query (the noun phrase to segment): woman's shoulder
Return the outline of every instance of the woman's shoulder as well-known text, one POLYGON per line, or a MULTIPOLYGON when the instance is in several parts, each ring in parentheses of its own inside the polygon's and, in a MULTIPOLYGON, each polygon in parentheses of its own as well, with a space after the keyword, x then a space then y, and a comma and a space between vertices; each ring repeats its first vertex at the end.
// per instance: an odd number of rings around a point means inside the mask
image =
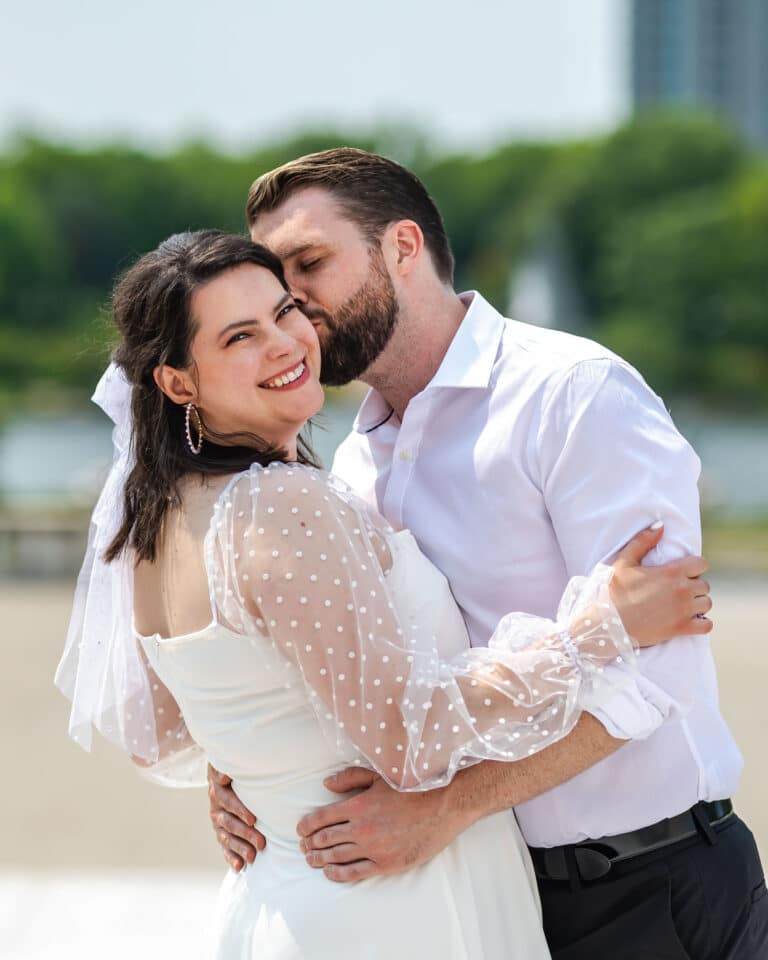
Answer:
POLYGON ((234 496, 281 493, 311 495, 312 491, 335 486, 340 482, 321 469, 296 462, 274 461, 266 465, 255 463, 248 468, 236 474, 232 474, 225 484, 221 494, 222 498, 234 496))
POLYGON ((355 498, 353 492, 343 481, 321 469, 300 463, 275 461, 265 466, 255 463, 248 468, 230 476, 223 484, 214 504, 214 510, 216 514, 236 508, 238 513, 248 508, 270 515, 290 510, 295 513, 302 508, 320 509, 323 503, 343 501, 351 504, 355 498))
POLYGON ((340 522, 345 525, 381 528, 388 527, 385 521, 352 491, 344 481, 332 474, 311 466, 297 463, 274 462, 265 466, 254 464, 246 470, 231 476, 221 493, 214 507, 212 525, 214 529, 235 532, 254 524, 263 535, 276 528, 282 537, 288 519, 313 527, 322 528, 331 523, 340 522))

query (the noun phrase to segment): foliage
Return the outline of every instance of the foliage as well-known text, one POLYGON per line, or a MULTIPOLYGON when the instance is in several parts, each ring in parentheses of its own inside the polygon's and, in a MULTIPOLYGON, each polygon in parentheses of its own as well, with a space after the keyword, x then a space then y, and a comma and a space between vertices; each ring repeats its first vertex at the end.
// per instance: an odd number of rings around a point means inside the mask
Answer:
POLYGON ((20 140, 0 161, 0 411, 8 408, 8 396, 22 397, 33 385, 85 390, 92 386, 109 352, 108 295, 117 273, 172 232, 204 226, 243 230, 246 189, 257 175, 292 156, 344 142, 377 150, 408 164, 424 179, 443 213, 456 255, 458 285, 479 288, 503 310, 514 264, 549 226, 556 223, 568 244, 590 322, 589 333, 636 363, 657 389, 732 404, 768 405, 768 161, 749 152, 736 133, 711 118, 675 115, 644 116, 603 139, 565 144, 510 144, 481 155, 437 155, 417 132, 392 128, 361 138, 320 130, 240 156, 224 156, 203 143, 190 143, 162 157, 117 144, 87 151, 34 139, 20 140))

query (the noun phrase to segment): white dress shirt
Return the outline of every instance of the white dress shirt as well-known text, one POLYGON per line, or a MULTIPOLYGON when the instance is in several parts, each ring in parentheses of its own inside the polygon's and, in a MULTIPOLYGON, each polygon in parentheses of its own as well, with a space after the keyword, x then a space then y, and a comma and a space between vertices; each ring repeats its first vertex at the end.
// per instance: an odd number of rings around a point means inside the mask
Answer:
MULTIPOLYGON (((398 527, 409 527, 430 559, 446 574, 465 616, 473 645, 485 645, 502 616, 515 609, 552 618, 568 579, 609 560, 639 530, 660 518, 666 523, 663 541, 647 560, 656 564, 701 549, 698 492, 699 459, 673 424, 663 404, 631 366, 593 341, 505 319, 476 292, 462 295, 468 311, 433 380, 408 405, 402 423, 375 390, 365 397, 351 433, 338 450, 332 469, 398 527)), ((575 778, 515 809, 524 835, 531 846, 551 846, 625 832, 680 813, 700 800, 723 799, 735 790, 743 761, 719 711, 715 671, 708 637, 684 637, 641 652, 639 681, 591 710, 611 734, 632 742, 575 778)))

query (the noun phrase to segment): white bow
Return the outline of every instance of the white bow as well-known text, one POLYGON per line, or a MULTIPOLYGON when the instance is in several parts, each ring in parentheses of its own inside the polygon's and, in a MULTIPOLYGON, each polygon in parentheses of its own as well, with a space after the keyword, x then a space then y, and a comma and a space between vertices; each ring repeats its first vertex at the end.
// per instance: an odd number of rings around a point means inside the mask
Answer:
POLYGON ((131 422, 132 389, 120 368, 110 363, 91 398, 113 421, 113 463, 92 514, 85 558, 78 578, 65 648, 55 676, 55 684, 72 702, 69 729, 70 736, 87 751, 91 749, 93 725, 108 739, 129 752, 152 762, 158 758, 158 747, 149 679, 133 632, 133 550, 127 549, 113 563, 105 563, 103 556, 121 526, 125 483, 134 465, 131 422))

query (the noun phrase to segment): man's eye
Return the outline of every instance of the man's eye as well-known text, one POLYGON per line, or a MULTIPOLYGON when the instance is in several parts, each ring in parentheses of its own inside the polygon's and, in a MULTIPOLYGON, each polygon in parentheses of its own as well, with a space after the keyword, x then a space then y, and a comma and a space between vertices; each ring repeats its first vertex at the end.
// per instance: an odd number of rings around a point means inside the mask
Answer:
POLYGON ((299 264, 299 270, 302 272, 309 272, 316 268, 320 262, 320 258, 299 264))

